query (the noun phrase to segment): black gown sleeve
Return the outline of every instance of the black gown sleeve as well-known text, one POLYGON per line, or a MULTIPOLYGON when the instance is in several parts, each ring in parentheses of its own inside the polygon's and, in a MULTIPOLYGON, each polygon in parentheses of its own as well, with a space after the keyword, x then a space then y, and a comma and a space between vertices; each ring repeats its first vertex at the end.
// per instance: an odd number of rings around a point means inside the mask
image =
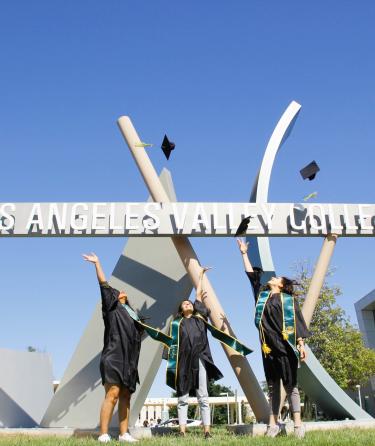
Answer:
POLYGON ((310 336, 309 330, 307 328, 306 323, 303 316, 298 304, 298 303, 295 299, 294 302, 295 308, 296 328, 296 339, 301 338, 305 339, 306 338, 310 336))
POLYGON ((253 272, 245 272, 248 277, 251 283, 253 291, 255 301, 257 300, 258 296, 261 286, 261 279, 263 272, 262 268, 257 267, 253 267, 253 272))
POLYGON ((110 286, 107 282, 104 282, 100 283, 101 296, 102 304, 102 311, 106 313, 114 309, 116 306, 118 302, 118 298, 119 292, 115 289, 110 286))
POLYGON ((206 319, 208 319, 210 312, 205 306, 203 303, 197 300, 195 300, 194 305, 194 310, 197 312, 206 319))

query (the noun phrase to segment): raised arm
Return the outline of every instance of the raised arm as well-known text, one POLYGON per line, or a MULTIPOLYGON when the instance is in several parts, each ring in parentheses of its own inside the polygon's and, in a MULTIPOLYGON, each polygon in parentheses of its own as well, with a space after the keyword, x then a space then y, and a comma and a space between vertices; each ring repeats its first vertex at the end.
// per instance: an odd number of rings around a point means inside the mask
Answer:
POLYGON ((196 291, 196 300, 200 302, 202 302, 203 301, 205 297, 205 293, 203 289, 203 279, 204 275, 207 271, 211 269, 210 267, 202 267, 202 268, 199 275, 198 285, 196 291))
POLYGON ((238 246, 241 253, 242 258, 244 266, 246 272, 253 272, 253 269, 247 254, 248 247, 249 243, 244 242, 242 239, 238 238, 237 241, 238 246))
POLYGON ((97 276, 99 283, 107 282, 102 268, 99 259, 95 254, 96 253, 92 253, 90 254, 83 254, 83 258, 87 261, 94 264, 95 266, 97 276))

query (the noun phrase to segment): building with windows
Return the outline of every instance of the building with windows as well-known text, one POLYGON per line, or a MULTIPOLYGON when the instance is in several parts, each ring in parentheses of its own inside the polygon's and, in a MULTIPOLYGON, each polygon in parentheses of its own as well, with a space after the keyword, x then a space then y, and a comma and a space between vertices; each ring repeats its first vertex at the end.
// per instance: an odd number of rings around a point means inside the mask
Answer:
MULTIPOLYGON (((223 405, 227 405, 229 424, 242 424, 245 419, 255 417, 245 396, 231 396, 223 397, 209 397, 209 403, 211 407, 211 413, 213 417, 215 406, 223 405)), ((150 423, 152 419, 155 422, 159 419, 164 421, 164 418, 168 418, 168 414, 169 408, 177 405, 178 398, 147 398, 140 412, 136 426, 143 426, 144 421, 146 420, 150 423)), ((198 407, 198 403, 197 398, 191 397, 188 404, 197 407, 198 407)))

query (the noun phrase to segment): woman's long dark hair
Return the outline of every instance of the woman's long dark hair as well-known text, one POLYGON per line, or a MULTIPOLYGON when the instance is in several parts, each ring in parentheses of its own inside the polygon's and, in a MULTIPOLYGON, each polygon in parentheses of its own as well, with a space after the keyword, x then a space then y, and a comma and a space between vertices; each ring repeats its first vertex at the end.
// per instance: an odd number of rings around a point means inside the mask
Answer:
POLYGON ((294 290, 294 286, 297 285, 297 282, 284 276, 281 277, 283 285, 282 292, 283 292, 292 296, 293 296, 295 292, 294 290))
MULTIPOLYGON (((300 284, 296 281, 284 276, 281 276, 283 286, 281 292, 283 292, 292 296, 296 293, 295 292, 294 287, 299 285, 300 284)), ((260 287, 260 291, 268 291, 270 290, 270 286, 266 283, 260 287)), ((253 269, 255 272, 259 272, 257 271, 263 272, 261 268, 257 267, 255 267, 253 269)))
POLYGON ((189 302, 193 305, 193 314, 197 313, 196 312, 194 308, 194 303, 189 299, 185 299, 181 301, 178 307, 177 313, 175 314, 174 319, 178 319, 179 318, 184 317, 182 309, 182 305, 183 303, 188 301, 189 302))

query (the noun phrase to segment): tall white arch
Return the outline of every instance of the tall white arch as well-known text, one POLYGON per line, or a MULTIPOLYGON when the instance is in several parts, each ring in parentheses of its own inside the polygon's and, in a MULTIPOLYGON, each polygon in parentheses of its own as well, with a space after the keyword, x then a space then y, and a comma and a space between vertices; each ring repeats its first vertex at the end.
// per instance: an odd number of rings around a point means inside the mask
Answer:
MULTIPOLYGON (((265 151, 258 174, 255 180, 250 197, 250 202, 255 203, 268 202, 268 194, 271 175, 276 156, 281 147, 290 134, 302 106, 293 100, 287 108, 278 122, 270 138, 265 151)), ((265 273, 264 280, 266 280, 269 276, 274 275, 274 268, 269 241, 269 237, 248 237, 252 247, 250 251, 250 256, 251 260, 254 265, 261 265, 265 273)))
MULTIPOLYGON (((371 419, 373 418, 357 404, 344 392, 324 369, 307 345, 308 358, 299 370, 299 383, 304 391, 328 414, 336 418, 371 419)), ((277 153, 290 134, 302 106, 293 100, 287 108, 278 122, 267 145, 261 165, 251 193, 250 202, 267 202, 272 170, 277 153)), ((268 281, 269 276, 276 275, 268 237, 246 237, 252 246, 249 257, 253 265, 262 267, 264 272, 263 281, 268 281)))

